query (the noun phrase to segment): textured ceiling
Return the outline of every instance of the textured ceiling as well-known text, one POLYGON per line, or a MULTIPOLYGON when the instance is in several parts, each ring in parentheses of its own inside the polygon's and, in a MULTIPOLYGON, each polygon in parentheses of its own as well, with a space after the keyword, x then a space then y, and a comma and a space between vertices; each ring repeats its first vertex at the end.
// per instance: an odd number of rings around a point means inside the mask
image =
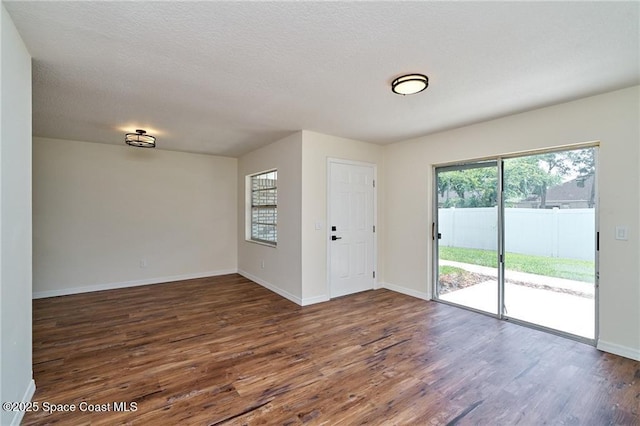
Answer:
POLYGON ((178 2, 57 2, 3 1, 33 57, 33 131, 35 136, 123 144, 124 133, 142 127, 158 137, 158 148, 237 156, 302 129, 383 144, 637 84, 640 80, 639 2, 178 2), (389 85, 393 78, 408 71, 428 74, 431 87, 418 95, 402 97, 392 93, 389 85))

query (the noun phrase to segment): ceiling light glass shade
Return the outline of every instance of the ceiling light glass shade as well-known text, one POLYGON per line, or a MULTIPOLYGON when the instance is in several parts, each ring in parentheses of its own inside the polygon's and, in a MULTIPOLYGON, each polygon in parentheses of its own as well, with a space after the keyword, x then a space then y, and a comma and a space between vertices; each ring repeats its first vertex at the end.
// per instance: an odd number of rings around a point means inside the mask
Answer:
POLYGON ((418 93, 424 90, 428 87, 428 77, 424 75, 420 74, 409 74, 396 78, 391 84, 393 92, 397 94, 404 95, 408 95, 418 93))
POLYGON ((127 133, 125 136, 125 142, 129 145, 137 147, 152 148, 156 147, 156 138, 150 135, 147 135, 145 130, 138 129, 135 133, 127 133))

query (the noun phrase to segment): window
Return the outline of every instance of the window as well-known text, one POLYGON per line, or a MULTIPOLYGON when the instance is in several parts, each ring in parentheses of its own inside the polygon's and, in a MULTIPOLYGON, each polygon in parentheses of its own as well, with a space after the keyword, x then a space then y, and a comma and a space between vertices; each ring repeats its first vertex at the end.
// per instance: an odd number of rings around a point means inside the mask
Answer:
POLYGON ((277 242, 277 170, 273 170, 249 176, 250 200, 250 240, 276 246, 277 242))

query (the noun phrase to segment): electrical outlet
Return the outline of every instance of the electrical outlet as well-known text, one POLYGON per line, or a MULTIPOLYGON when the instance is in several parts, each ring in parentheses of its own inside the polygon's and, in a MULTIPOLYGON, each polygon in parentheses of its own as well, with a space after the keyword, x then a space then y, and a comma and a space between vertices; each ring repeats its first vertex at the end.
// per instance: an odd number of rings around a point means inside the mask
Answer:
POLYGON ((264 269, 265 267, 265 261, 263 260, 262 259, 260 265, 261 269, 264 269))
POLYGON ((146 259, 141 259, 140 262, 140 268, 146 268, 148 266, 147 261, 146 259))

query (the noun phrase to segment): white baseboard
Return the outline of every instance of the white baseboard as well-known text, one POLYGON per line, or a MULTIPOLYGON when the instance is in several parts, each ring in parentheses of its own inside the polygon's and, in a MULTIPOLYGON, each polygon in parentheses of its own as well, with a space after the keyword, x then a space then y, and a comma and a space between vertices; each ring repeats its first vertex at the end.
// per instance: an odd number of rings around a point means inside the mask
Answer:
MULTIPOLYGON (((36 389, 35 382, 32 378, 29 383, 22 398, 21 403, 26 403, 31 402, 36 389)), ((11 421, 11 426, 19 426, 24 416, 25 411, 16 411, 11 421)))
POLYGON ((223 275, 237 273, 237 269, 222 270, 172 276, 130 281, 123 282, 99 284, 88 286, 67 288, 37 292, 33 292, 32 298, 36 299, 60 296, 83 293, 123 288, 140 286, 192 279, 223 275))
POLYGON ((424 300, 431 300, 430 295, 425 292, 421 292, 416 290, 396 285, 389 283, 379 283, 379 288, 383 288, 403 294, 424 300))
POLYGON ((302 301, 302 306, 306 306, 319 303, 325 302, 331 300, 325 295, 321 295, 323 296, 319 296, 308 298, 303 298, 302 301))
POLYGON ((640 350, 601 340, 598 340, 597 347, 599 350, 617 355, 635 360, 640 362, 640 350))
POLYGON ((297 304, 298 305, 303 306, 303 302, 302 299, 266 281, 247 272, 242 270, 238 270, 237 274, 238 273, 246 278, 251 280, 273 292, 297 304))

